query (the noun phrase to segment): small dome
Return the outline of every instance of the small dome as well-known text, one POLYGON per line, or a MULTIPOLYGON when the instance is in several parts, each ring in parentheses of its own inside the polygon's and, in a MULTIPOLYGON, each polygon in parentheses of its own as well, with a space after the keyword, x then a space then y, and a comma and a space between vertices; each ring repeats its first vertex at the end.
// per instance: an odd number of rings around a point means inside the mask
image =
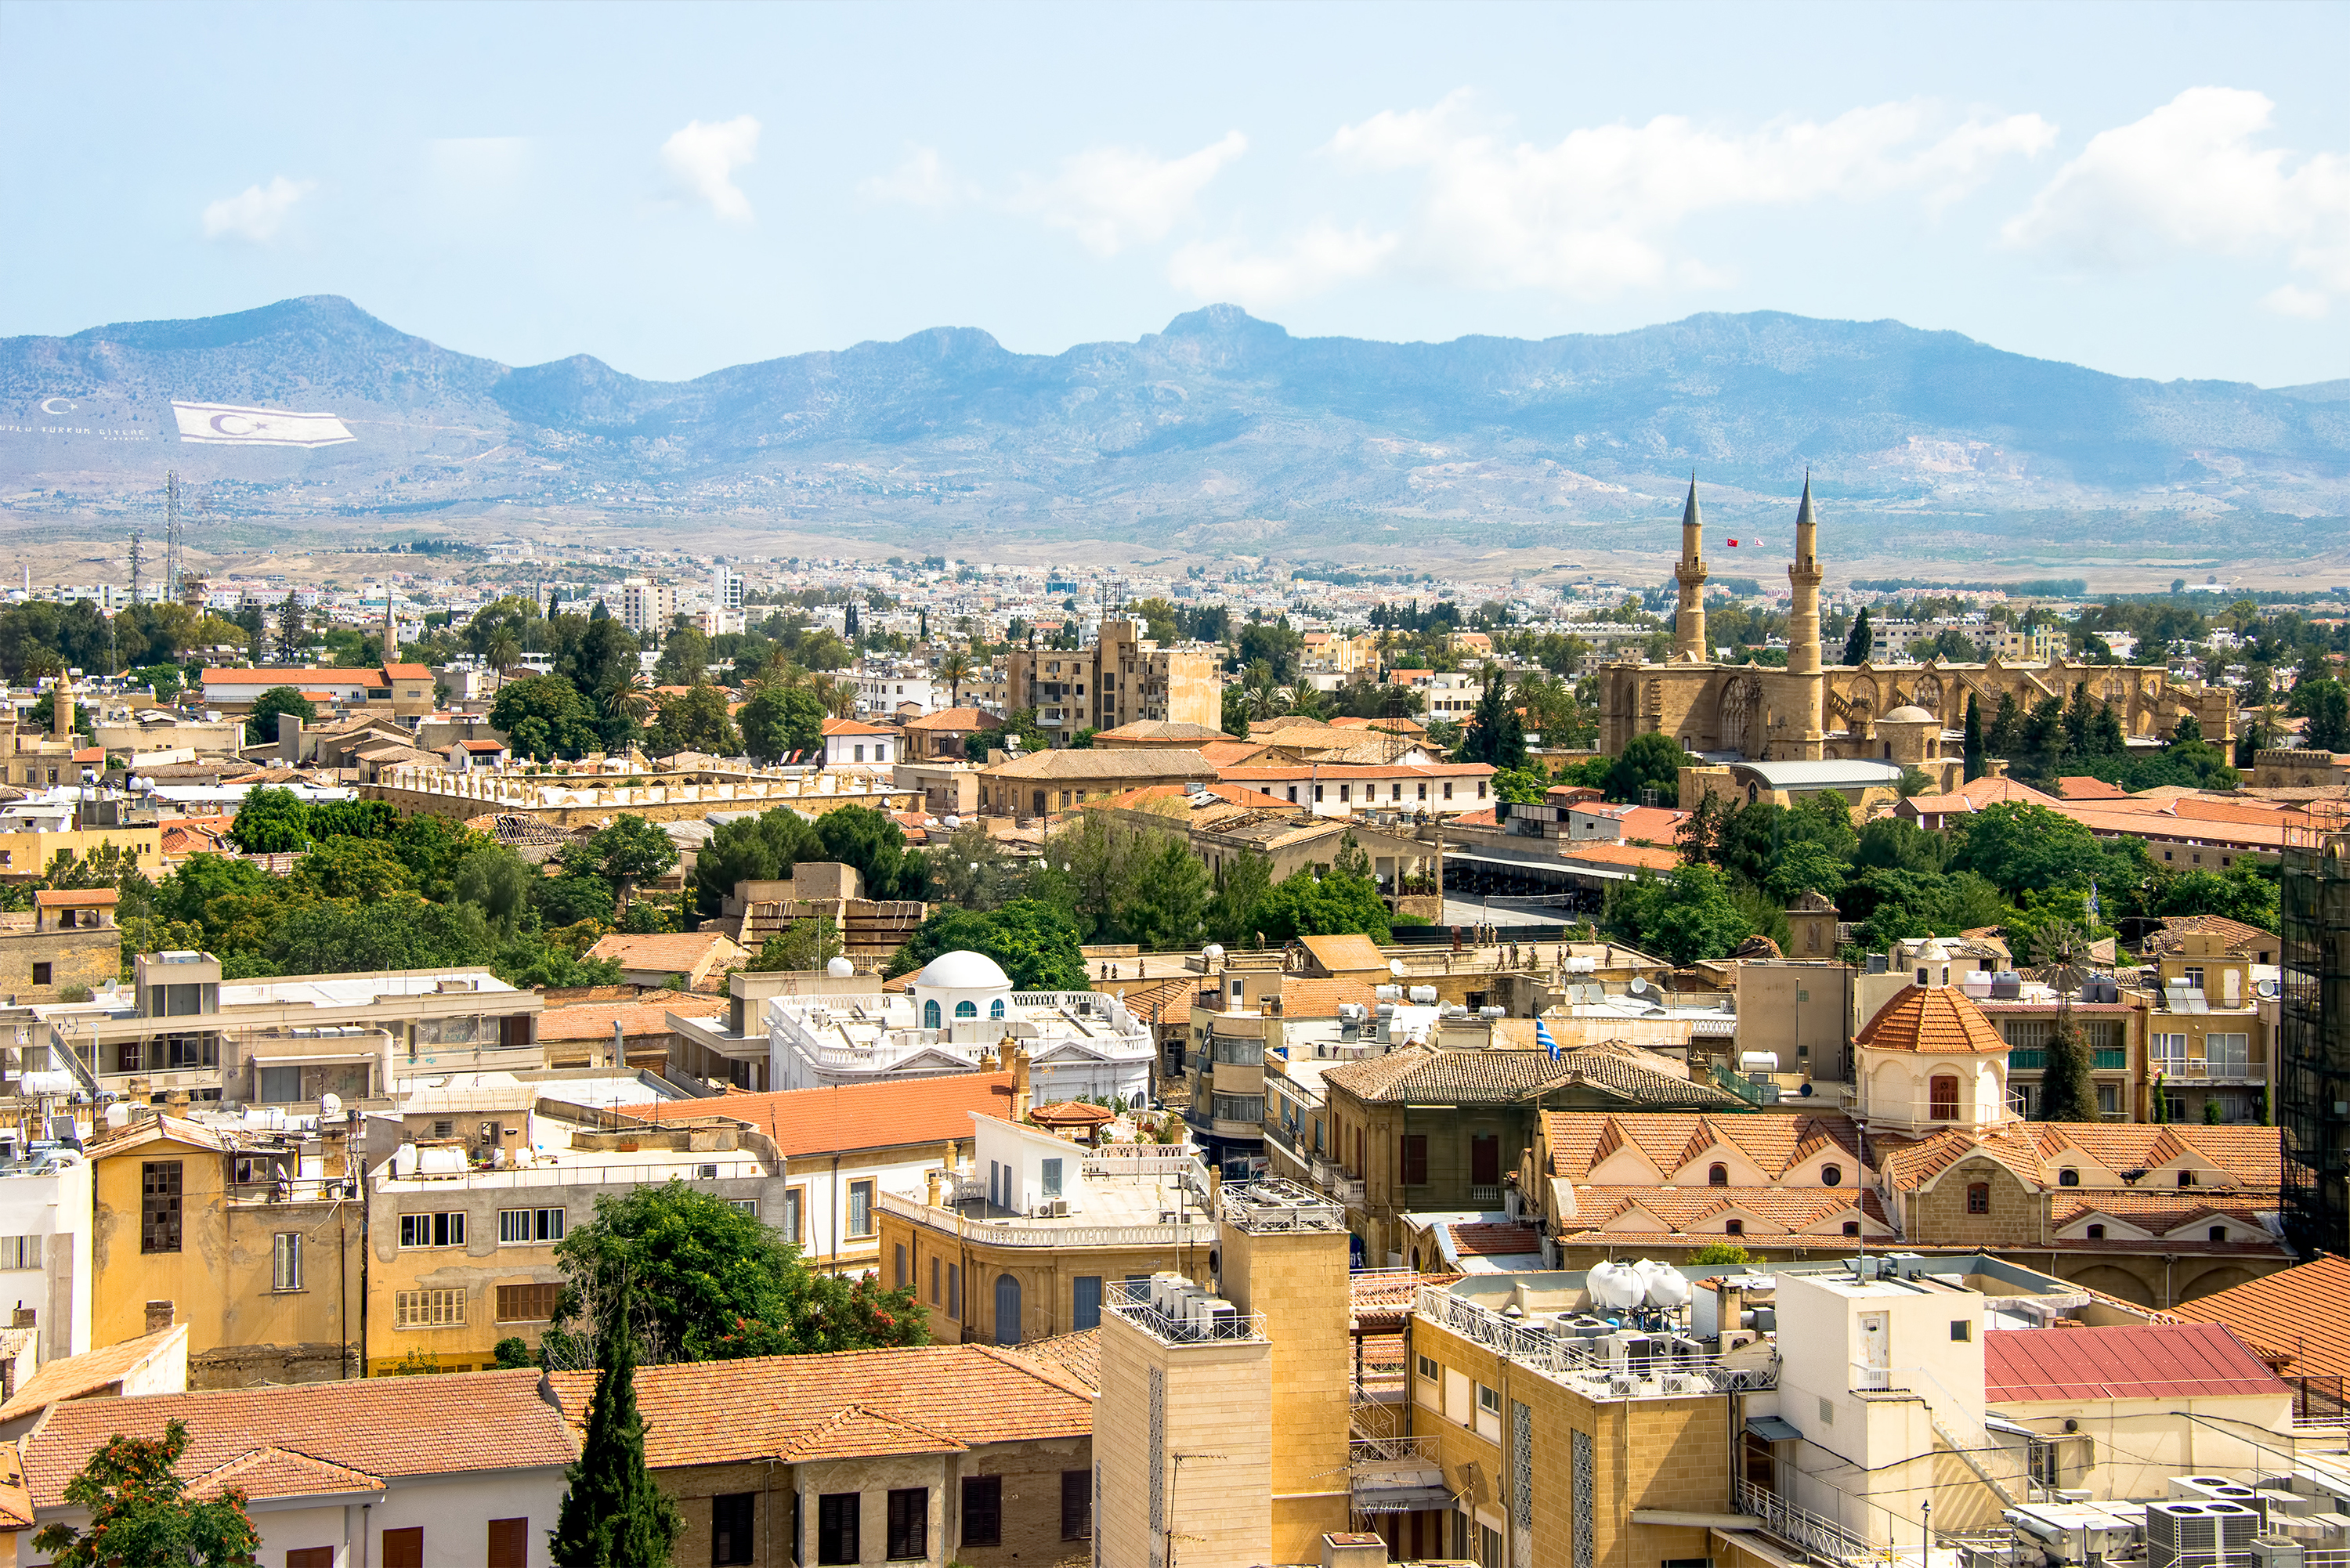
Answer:
POLYGON ((1867 1050, 1905 1052, 1932 1055, 2004 1055, 2009 1045, 1977 1004, 1955 987, 1905 987, 1854 1038, 1855 1045, 1867 1050))
POLYGON ((1877 723, 1936 722, 1935 716, 1917 705, 1911 704, 1897 708, 1882 715, 1877 723))
POLYGON ((941 989, 976 991, 1010 989, 1012 983, 999 965, 984 955, 966 950, 943 954, 932 961, 917 977, 916 985, 941 989))
POLYGON ((854 975, 854 963, 845 956, 836 956, 827 961, 827 970, 828 977, 836 979, 846 979, 854 975))

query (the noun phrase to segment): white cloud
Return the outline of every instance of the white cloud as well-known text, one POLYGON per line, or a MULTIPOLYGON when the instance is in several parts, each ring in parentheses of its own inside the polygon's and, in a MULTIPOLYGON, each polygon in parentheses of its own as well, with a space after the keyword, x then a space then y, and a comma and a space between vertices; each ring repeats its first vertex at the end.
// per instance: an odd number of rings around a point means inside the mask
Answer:
POLYGON ((937 211, 977 195, 976 189, 957 178, 935 148, 912 145, 899 165, 887 174, 869 177, 858 184, 859 196, 869 202, 900 203, 937 211))
POLYGON ((717 217, 734 222, 749 222, 754 215, 748 198, 733 182, 733 171, 754 160, 761 127, 758 119, 746 114, 728 121, 705 124, 696 119, 674 133, 661 147, 661 159, 673 181, 683 192, 708 202, 717 217))
POLYGON ((1235 302, 1255 309, 1280 305, 1377 272, 1396 251, 1400 238, 1393 233, 1374 234, 1322 223, 1312 226, 1274 254, 1254 253, 1234 240, 1195 243, 1182 248, 1171 259, 1168 272, 1171 283, 1199 298, 1235 302))
POLYGON ((2002 231, 2012 244, 2054 252, 2077 263, 2100 267, 2146 266, 2183 251, 2255 259, 2281 257, 2313 278, 2318 287, 2280 286, 2264 301, 2271 308, 2304 317, 2324 312, 2326 293, 2350 293, 2350 160, 2331 152, 2295 160, 2286 150, 2259 145, 2273 120, 2272 100, 2257 91, 2208 87, 2189 89, 2135 122, 2100 132, 2002 231))
POLYGON ((2306 319, 2321 319, 2329 314, 2331 301, 2325 293, 2285 284, 2271 291, 2261 301, 2265 307, 2278 314, 2306 319))
POLYGON ((1070 231, 1091 254, 1107 258, 1135 244, 1162 240, 1191 210, 1196 197, 1223 167, 1246 151, 1246 137, 1234 130, 1215 142, 1186 156, 1167 161, 1137 147, 1095 148, 1065 159, 1058 175, 1049 182, 1032 182, 1011 203, 1015 210, 1036 212, 1048 225, 1070 231))
POLYGON ((202 219, 204 236, 209 239, 232 238, 257 244, 270 244, 281 231, 291 210, 316 188, 316 181, 292 181, 279 174, 265 187, 256 184, 234 196, 215 201, 205 206, 202 219))
POLYGON ((1821 200, 1868 201, 1913 192, 1936 210, 1972 189, 2007 157, 2036 155, 2053 144, 2056 128, 2033 113, 1966 121, 1952 127, 1928 103, 1911 101, 1856 109, 1826 122, 1783 119, 1746 133, 1712 130, 1677 116, 1575 130, 1552 147, 1509 141, 1473 125, 1470 95, 1457 92, 1430 109, 1384 112, 1338 130, 1327 150, 1344 162, 1371 172, 1419 172, 1422 182, 1419 207, 1400 255, 1420 269, 1473 287, 1542 289, 1588 296, 1674 282, 1700 285, 1719 281, 1717 270, 1700 258, 1678 254, 1670 243, 1676 227, 1697 214, 1735 207, 1793 206, 1821 200))

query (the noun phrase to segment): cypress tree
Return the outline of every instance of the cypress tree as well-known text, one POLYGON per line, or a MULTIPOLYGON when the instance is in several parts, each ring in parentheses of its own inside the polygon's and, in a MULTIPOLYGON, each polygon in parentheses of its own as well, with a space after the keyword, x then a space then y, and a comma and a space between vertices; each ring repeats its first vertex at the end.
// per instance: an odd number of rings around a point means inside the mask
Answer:
POLYGON ((671 1545, 682 1526, 677 1507, 653 1482, 644 1459, 644 1427, 638 1412, 633 1384, 636 1358, 629 1287, 624 1284, 600 1338, 598 1383, 591 1400, 581 1458, 567 1470, 567 1491, 550 1538, 550 1555, 556 1568, 670 1568, 671 1545))
POLYGON ((1963 757, 1964 780, 1970 782, 1984 775, 1984 740, 1977 697, 1970 692, 1968 697, 1964 723, 1963 757))
POLYGON ((2066 1009, 2062 1013, 2045 1048, 2039 1120, 2050 1122, 2095 1122, 2101 1119, 2097 1109, 2089 1049, 2066 1009))
POLYGON ((1845 666, 1856 666, 1866 661, 1872 650, 1874 635, 1867 607, 1862 607, 1848 634, 1841 662, 1845 666))

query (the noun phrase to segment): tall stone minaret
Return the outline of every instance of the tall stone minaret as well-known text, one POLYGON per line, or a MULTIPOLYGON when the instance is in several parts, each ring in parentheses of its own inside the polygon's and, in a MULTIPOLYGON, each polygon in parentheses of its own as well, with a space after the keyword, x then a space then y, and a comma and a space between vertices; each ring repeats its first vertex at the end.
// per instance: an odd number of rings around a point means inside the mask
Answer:
POLYGON ((1679 588, 1675 634, 1675 657, 1678 660, 1702 662, 1711 659, 1702 595, 1708 574, 1702 556, 1701 535, 1702 521, 1693 472, 1684 508, 1680 559, 1674 571, 1679 588))
POLYGON ((1795 557, 1787 568, 1793 594, 1788 632, 1789 649, 1787 669, 1791 673, 1812 674, 1822 670, 1818 590, 1824 576, 1816 559, 1816 519, 1807 472, 1796 524, 1795 557))

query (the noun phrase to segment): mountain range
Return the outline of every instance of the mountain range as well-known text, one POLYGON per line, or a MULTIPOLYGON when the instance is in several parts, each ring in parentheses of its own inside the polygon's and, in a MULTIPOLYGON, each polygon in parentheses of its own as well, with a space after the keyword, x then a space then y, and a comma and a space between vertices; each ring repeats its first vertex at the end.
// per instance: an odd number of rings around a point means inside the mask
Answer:
POLYGON ((307 296, 222 317, 101 326, 69 337, 0 338, 0 511, 17 521, 93 522, 145 506, 169 465, 198 486, 214 515, 259 524, 369 526, 490 536, 566 517, 672 527, 677 517, 895 542, 1100 540, 1148 547, 1345 561, 1384 547, 1648 548, 1668 538, 1690 471, 1724 523, 1779 521, 1806 472, 1858 555, 2047 564, 2123 543, 2167 560, 2328 559, 2343 550, 2350 500, 2350 380, 2271 390, 2230 382, 2140 380, 2005 352, 1952 332, 1762 313, 1702 316, 1621 334, 1405 344, 1293 335, 1226 305, 1180 315, 1160 333, 1045 356, 1011 353, 983 331, 955 327, 737 366, 680 383, 640 380, 587 356, 513 368, 400 332, 339 296, 307 296), (186 445, 173 436, 172 399, 335 412, 358 439, 316 450, 186 445))

